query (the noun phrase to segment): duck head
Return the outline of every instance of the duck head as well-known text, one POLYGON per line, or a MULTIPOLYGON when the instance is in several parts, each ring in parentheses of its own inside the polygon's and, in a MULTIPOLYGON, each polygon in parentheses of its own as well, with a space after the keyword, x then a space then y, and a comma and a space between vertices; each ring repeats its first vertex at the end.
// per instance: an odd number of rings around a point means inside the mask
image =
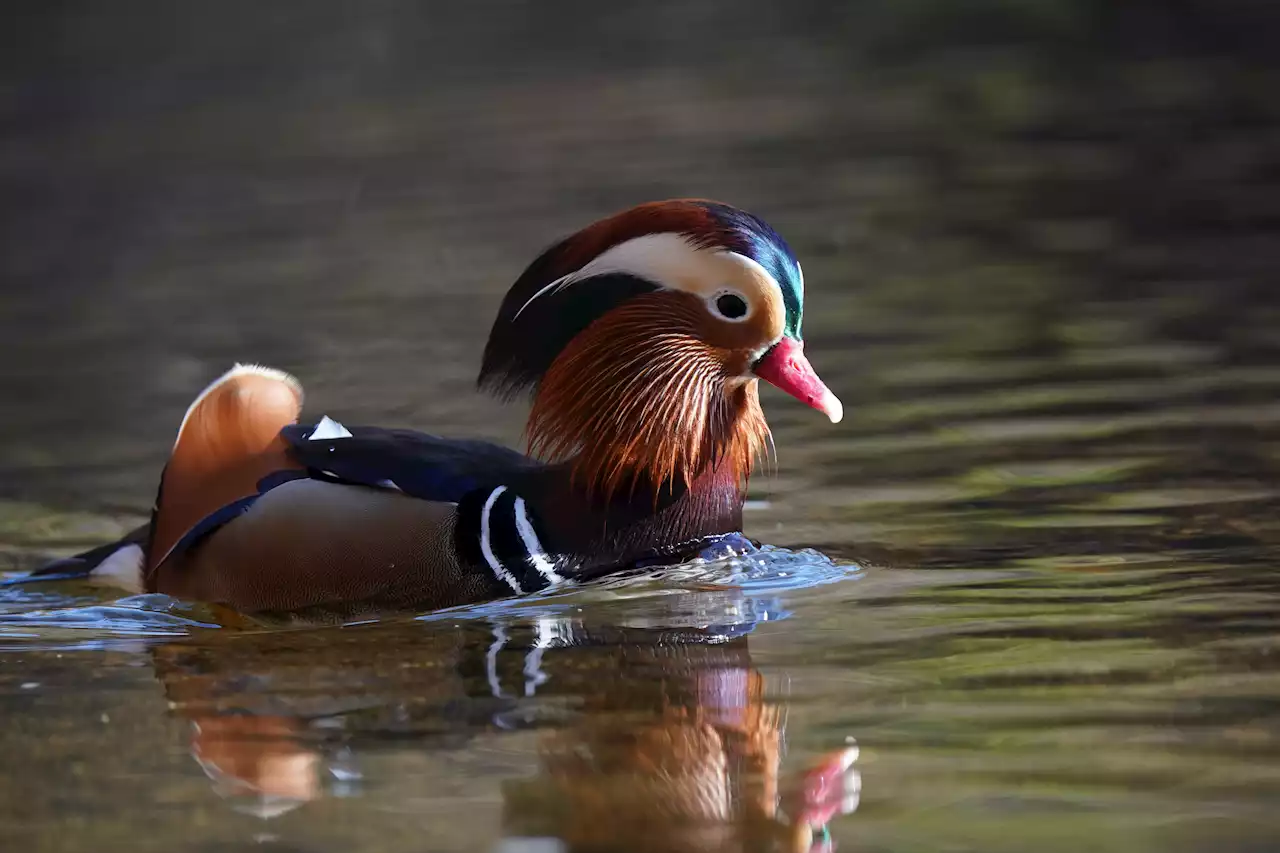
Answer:
POLYGON ((644 204, 602 220, 552 245, 527 268, 505 297, 487 343, 478 384, 505 397, 530 389, 534 399, 526 431, 531 453, 552 460, 571 460, 575 476, 609 494, 627 482, 690 483, 707 468, 723 465, 744 481, 770 436, 759 402, 757 381, 761 378, 839 422, 842 404, 822 382, 804 355, 802 338, 803 274, 787 243, 765 222, 752 214, 709 200, 674 200, 644 204))

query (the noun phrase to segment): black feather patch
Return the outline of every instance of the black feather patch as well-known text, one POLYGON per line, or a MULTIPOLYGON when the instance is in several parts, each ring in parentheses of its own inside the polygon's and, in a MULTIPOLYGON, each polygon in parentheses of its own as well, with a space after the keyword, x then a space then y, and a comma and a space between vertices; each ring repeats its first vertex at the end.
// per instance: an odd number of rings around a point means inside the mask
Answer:
POLYGON ((486 442, 443 438, 409 430, 394 430, 360 426, 350 427, 351 437, 313 441, 308 439, 312 426, 289 425, 280 434, 289 443, 294 459, 315 471, 329 471, 341 481, 375 486, 388 479, 407 495, 430 501, 456 502, 469 492, 492 482, 510 482, 539 467, 538 463, 511 449, 486 442))
POLYGON ((486 489, 472 491, 465 495, 457 504, 454 534, 455 546, 462 561, 470 565, 483 566, 487 565, 480 546, 481 512, 490 492, 486 489))
POLYGON ((545 254, 527 270, 505 298, 488 339, 477 385, 506 398, 537 384, 555 359, 574 338, 598 318, 632 298, 662 289, 657 284, 626 273, 610 273, 576 281, 563 288, 554 288, 536 296, 540 290, 554 280, 545 269, 550 263, 545 254))
POLYGON ((492 573, 496 582, 518 595, 542 590, 559 577, 547 572, 554 559, 543 551, 544 534, 538 521, 518 495, 503 486, 491 490, 481 489, 469 493, 458 503, 455 527, 455 544, 461 557, 467 562, 492 573))
POLYGON ((516 496, 513 492, 507 490, 502 492, 492 504, 488 522, 488 542, 491 553, 503 566, 514 575, 524 591, 530 591, 530 587, 524 582, 525 566, 529 556, 529 551, 524 545, 516 528, 514 507, 516 496))

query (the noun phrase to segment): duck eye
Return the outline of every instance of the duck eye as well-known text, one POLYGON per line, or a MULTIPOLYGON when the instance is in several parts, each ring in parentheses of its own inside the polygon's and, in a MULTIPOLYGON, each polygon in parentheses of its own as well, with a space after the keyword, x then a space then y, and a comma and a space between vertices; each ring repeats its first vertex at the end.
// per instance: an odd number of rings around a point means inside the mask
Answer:
POLYGON ((740 296, 734 293, 723 293, 716 298, 714 303, 717 311, 724 317, 731 320, 742 319, 747 314, 748 308, 746 301, 740 296))

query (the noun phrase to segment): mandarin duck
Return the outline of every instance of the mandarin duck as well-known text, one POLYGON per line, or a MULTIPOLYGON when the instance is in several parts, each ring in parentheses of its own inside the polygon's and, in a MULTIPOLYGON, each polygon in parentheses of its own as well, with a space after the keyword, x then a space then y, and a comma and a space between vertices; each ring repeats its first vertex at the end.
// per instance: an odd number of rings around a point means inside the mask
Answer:
POLYGON ((376 609, 433 609, 537 591, 566 580, 586 580, 648 560, 678 560, 698 553, 699 544, 740 531, 746 480, 770 436, 757 393, 760 378, 839 422, 843 408, 802 353, 802 269, 784 240, 761 218, 718 202, 674 200, 639 205, 591 225, 547 248, 519 277, 503 299, 484 351, 477 385, 504 397, 533 393, 526 431, 529 455, 483 441, 448 439, 407 430, 344 426, 329 418, 301 425, 302 387, 278 369, 238 365, 206 388, 187 410, 161 480, 150 523, 119 541, 52 564, 26 579, 103 575, 136 589, 220 604, 248 613, 342 606, 376 609))

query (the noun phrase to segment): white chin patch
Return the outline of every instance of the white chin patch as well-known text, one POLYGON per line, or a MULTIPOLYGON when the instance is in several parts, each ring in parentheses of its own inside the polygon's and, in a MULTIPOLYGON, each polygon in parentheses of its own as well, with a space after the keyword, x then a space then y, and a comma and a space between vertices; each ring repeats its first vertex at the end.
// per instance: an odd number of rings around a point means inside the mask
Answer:
POLYGON ((323 416, 307 440, 326 440, 346 438, 352 437, 352 433, 341 424, 327 416, 323 416))

